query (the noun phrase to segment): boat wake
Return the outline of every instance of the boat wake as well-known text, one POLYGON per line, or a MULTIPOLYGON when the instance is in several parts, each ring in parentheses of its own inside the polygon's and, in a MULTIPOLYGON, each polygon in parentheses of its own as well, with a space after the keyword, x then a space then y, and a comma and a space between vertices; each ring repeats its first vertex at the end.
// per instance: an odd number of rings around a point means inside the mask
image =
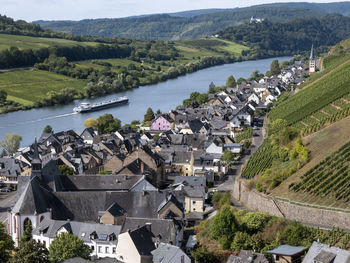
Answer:
POLYGON ((70 113, 63 114, 52 116, 50 116, 34 120, 32 120, 21 122, 14 123, 5 125, 1 125, 0 128, 17 127, 15 126, 21 125, 25 125, 27 124, 39 122, 49 120, 60 118, 62 118, 70 116, 77 114, 76 112, 72 112, 70 113))

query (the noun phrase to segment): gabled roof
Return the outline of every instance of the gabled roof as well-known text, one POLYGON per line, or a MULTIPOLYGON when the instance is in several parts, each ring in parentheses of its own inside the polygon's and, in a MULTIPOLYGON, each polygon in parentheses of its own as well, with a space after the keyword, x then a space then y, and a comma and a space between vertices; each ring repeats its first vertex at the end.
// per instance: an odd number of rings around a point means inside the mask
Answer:
POLYGON ((264 255, 264 254, 253 252, 245 250, 241 250, 238 256, 233 254, 231 255, 230 256, 226 263, 269 263, 269 262, 264 255))
POLYGON ((32 215, 36 212, 37 213, 43 213, 47 212, 49 208, 57 208, 58 203, 57 203, 55 198, 52 194, 49 189, 42 185, 39 177, 35 176, 28 183, 24 189, 23 193, 19 197, 16 203, 12 209, 12 212, 17 213, 24 215, 32 215))
POLYGON ((185 256, 188 257, 179 247, 173 245, 162 243, 160 243, 156 249, 151 252, 153 255, 153 262, 158 263, 168 263, 173 262, 174 258, 176 255, 176 254, 180 253, 185 256))
POLYGON ((267 251, 268 253, 273 254, 281 255, 290 256, 296 255, 303 252, 306 248, 302 246, 294 246, 286 245, 282 245, 274 249, 267 251))
POLYGON ((169 242, 175 243, 176 241, 176 236, 178 228, 178 224, 172 219, 164 219, 152 218, 154 219, 147 218, 143 218, 127 217, 124 222, 122 226, 121 233, 123 233, 127 231, 132 231, 137 229, 146 225, 149 225, 152 233, 156 237, 162 242, 170 243, 169 242))
POLYGON ((336 263, 350 263, 350 251, 338 248, 339 247, 334 247, 314 241, 304 258, 303 263, 314 263, 316 259, 320 262, 324 263, 328 263, 328 261, 333 259, 335 260, 329 262, 336 263), (335 255, 334 259, 333 256, 333 255, 335 255))
MULTIPOLYGON (((111 235, 118 236, 121 232, 121 226, 115 225, 108 225, 96 223, 90 223, 73 221, 59 220, 45 219, 39 223, 37 227, 33 229, 33 235, 38 235, 43 234, 43 236, 51 238, 55 238, 59 230, 63 227, 67 229, 71 233, 75 235, 84 241, 90 241, 90 234, 96 233, 96 238, 100 242, 109 242, 108 237, 106 240, 105 238, 111 235)), ((113 240, 113 241, 117 242, 117 239, 113 240)))
POLYGON ((155 246, 153 241, 154 235, 148 230, 146 226, 140 228, 133 231, 130 231, 129 234, 134 244, 138 251, 141 256, 147 256, 151 255, 151 251, 155 250, 155 246))

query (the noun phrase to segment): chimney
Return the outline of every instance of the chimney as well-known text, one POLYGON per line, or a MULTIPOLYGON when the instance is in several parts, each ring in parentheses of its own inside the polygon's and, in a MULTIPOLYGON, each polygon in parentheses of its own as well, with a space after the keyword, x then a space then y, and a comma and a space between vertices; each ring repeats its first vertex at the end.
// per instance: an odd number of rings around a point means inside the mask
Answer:
POLYGON ((152 224, 151 222, 146 222, 145 225, 147 230, 151 232, 151 228, 152 224))
POLYGON ((144 172, 144 164, 141 160, 140 168, 142 175, 144 172))

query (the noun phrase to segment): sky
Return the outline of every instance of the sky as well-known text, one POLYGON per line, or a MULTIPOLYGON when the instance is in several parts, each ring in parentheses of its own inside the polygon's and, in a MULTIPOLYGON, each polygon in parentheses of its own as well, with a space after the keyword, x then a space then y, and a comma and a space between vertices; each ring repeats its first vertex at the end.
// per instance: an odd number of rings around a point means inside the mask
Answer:
MULTIPOLYGON (((14 20, 22 19, 27 21, 44 20, 78 20, 92 18, 116 18, 146 14, 167 13, 190 10, 213 8, 228 8, 243 7, 265 3, 284 2, 304 2, 308 0, 281 0, 277 1, 261 0, 175 0, 0 0, 0 14, 16 19, 14 20)), ((340 0, 329 0, 325 1, 315 0, 311 2, 325 3, 326 2, 337 2, 340 0)))

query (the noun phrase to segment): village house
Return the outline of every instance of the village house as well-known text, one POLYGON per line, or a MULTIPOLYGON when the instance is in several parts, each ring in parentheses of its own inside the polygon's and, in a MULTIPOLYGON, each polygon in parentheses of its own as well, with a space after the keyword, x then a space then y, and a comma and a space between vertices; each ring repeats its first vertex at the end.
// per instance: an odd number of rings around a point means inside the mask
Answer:
POLYGON ((154 120, 152 122, 151 126, 151 130, 158 131, 156 130, 164 131, 169 130, 175 127, 173 125, 174 122, 169 115, 165 114, 161 114, 163 115, 156 116, 154 120))

